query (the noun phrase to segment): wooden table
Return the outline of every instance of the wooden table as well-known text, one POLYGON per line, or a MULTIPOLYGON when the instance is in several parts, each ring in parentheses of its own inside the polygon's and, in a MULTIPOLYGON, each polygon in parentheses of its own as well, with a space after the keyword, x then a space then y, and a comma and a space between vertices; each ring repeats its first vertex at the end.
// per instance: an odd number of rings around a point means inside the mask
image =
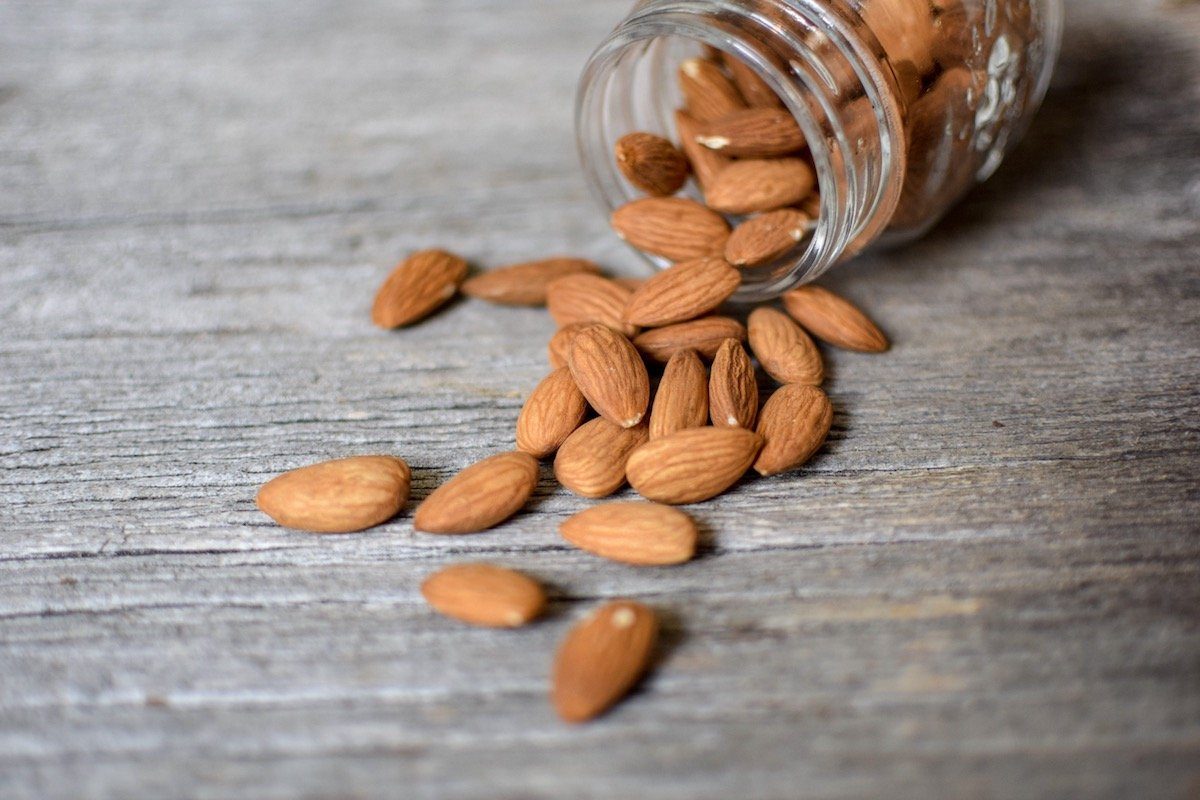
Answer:
POLYGON ((565 547, 556 523, 587 504, 543 478, 531 510, 488 534, 450 538, 413 534, 408 515, 364 534, 325 538, 279 529, 253 507, 254 492, 269 475, 319 459, 382 450, 413 464, 416 500, 469 461, 510 446, 520 401, 545 371, 546 314, 463 302, 409 332, 382 333, 367 320, 372 292, 397 258, 415 247, 446 245, 487 266, 558 252, 580 253, 632 274, 640 266, 606 228, 575 165, 571 118, 574 81, 590 49, 626 10, 626 0, 581 3, 366 0, 133 0, 123 3, 3 0, 0 24, 0 796, 11 798, 250 797, 665 798, 1194 797, 1200 792, 1200 398, 1200 7, 1135 0, 1073 2, 1063 59, 1045 108, 1018 153, 923 242, 837 271, 828 282, 872 311, 896 343, 885 357, 831 353, 835 425, 827 449, 800 473, 752 482, 693 510, 704 526, 703 556, 683 568, 634 570, 565 547), (567 627, 602 600, 623 595, 654 604, 667 622, 662 660, 634 699, 585 728, 560 724, 545 699, 551 653, 567 627), (553 587, 550 618, 517 633, 471 629, 430 613, 417 588, 432 569, 470 558, 523 568, 553 587))

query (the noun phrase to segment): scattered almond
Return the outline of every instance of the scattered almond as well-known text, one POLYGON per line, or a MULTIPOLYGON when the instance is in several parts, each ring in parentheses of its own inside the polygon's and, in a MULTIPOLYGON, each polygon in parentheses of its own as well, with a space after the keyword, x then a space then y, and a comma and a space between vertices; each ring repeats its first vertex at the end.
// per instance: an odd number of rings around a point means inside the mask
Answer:
POLYGON ((547 305, 550 314, 560 327, 576 323, 599 323, 628 335, 636 334, 636 328, 622 321, 624 310, 632 293, 629 289, 603 277, 587 274, 574 274, 552 281, 547 288, 547 305))
POLYGON ((597 716, 620 700, 637 682, 648 667, 658 633, 658 624, 653 612, 644 605, 628 600, 618 600, 607 603, 571 629, 557 651, 553 668, 552 702, 561 718, 569 722, 582 722, 597 716))
POLYGON ((644 444, 631 454, 626 465, 627 478, 632 487, 647 499, 670 504, 682 504, 702 501, 718 495, 737 481, 755 460, 763 441, 757 433, 741 428, 704 427, 682 430, 644 444))
POLYGON ((748 336, 750 345, 761 366, 772 378, 783 384, 797 383, 819 386, 824 378, 823 362, 819 351, 809 336, 790 317, 773 308, 762 306, 751 312, 748 321, 748 336))
POLYGON ((649 424, 649 437, 653 439, 660 438, 681 429, 705 426, 708 420, 708 377, 706 368, 694 350, 684 349, 674 354, 668 362, 654 397, 649 424))
POLYGON ((648 432, 645 424, 623 429, 600 416, 580 426, 559 448, 554 463, 555 478, 564 486, 579 495, 591 498, 605 497, 617 491, 626 481, 625 469, 628 455, 647 440, 648 432))
POLYGON ((792 154, 804 148, 805 139, 794 117, 786 110, 775 108, 739 109, 721 117, 702 122, 695 137, 698 143, 723 155, 742 158, 772 158, 792 154))
POLYGON ((587 405, 567 366, 557 369, 540 382, 527 399, 518 418, 516 430, 516 440, 517 448, 540 459, 554 452, 582 422, 587 410, 587 405))
POLYGON ((714 180, 706 193, 706 200, 710 209, 732 214, 745 214, 776 209, 799 202, 808 196, 815 183, 813 171, 807 162, 798 158, 778 158, 774 159, 748 159, 732 162, 714 180))
POLYGON ((649 380, 645 365, 640 355, 628 339, 604 325, 594 324, 579 331, 572 341, 569 362, 570 372, 583 395, 599 415, 624 428, 628 428, 638 424, 646 413, 649 403, 649 380))
POLYGON ((710 316, 643 332, 633 340, 634 345, 646 356, 660 362, 666 362, 676 353, 685 349, 693 349, 704 358, 712 360, 724 339, 732 338, 745 341, 746 331, 743 325, 730 317, 710 316))
POLYGON ((614 211, 611 218, 611 225, 619 236, 638 249, 676 261, 683 261, 704 256, 721 256, 729 233, 729 225, 721 215, 692 200, 678 197, 644 198, 627 203, 614 211))
POLYGON ((723 62, 731 75, 742 96, 750 107, 759 108, 783 108, 783 103, 776 94, 754 69, 739 59, 728 55, 723 55, 723 62))
POLYGON ((532 494, 538 479, 537 461, 528 453, 511 451, 489 457, 467 467, 430 494, 415 511, 413 529, 434 533, 456 534, 482 531, 501 523, 519 510, 532 494))
POLYGON ((758 388, 754 368, 741 343, 735 339, 725 339, 713 360, 709 383, 709 399, 710 417, 715 427, 730 427, 753 428, 758 410, 758 388))
POLYGON ((768 263, 790 252, 805 235, 809 225, 809 218, 803 212, 790 208, 783 208, 750 218, 735 227, 725 246, 725 259, 734 267, 753 267, 768 263))
POLYGON ((570 346, 575 334, 580 330, 594 323, 588 322, 577 322, 568 324, 558 329, 548 342, 548 360, 554 369, 567 366, 569 358, 570 346))
POLYGON ((425 317, 453 297, 459 285, 467 275, 468 265, 462 258, 441 250, 424 250, 412 254, 398 265, 381 286, 376 295, 372 310, 372 321, 379 327, 390 329, 411 324, 425 317))
POLYGON ((686 321, 712 311, 734 293, 740 284, 740 273, 719 257, 703 257, 678 263, 654 275, 632 294, 624 314, 625 320, 632 324, 645 327, 655 327, 686 321))
POLYGON ((444 615, 478 626, 509 628, 522 626, 539 616, 546 607, 546 595, 538 583, 520 572, 485 563, 451 565, 428 577, 421 586, 422 595, 431 606, 444 615))
POLYGON ((819 388, 807 385, 794 384, 781 387, 772 394, 761 411, 757 431, 765 440, 753 468, 762 475, 772 475, 802 465, 817 451, 826 439, 832 420, 832 407, 825 393, 819 388))
POLYGON ((653 134, 642 132, 634 132, 621 137, 615 145, 615 158, 622 173, 634 186, 654 196, 665 196, 674 194, 685 184, 689 170, 687 158, 668 140, 653 134))
POLYGON ((700 129, 700 123, 684 111, 680 110, 675 113, 676 129, 681 148, 688 160, 697 183, 703 192, 716 176, 729 162, 729 158, 700 144, 696 139, 700 129))
POLYGON ((672 507, 646 502, 617 502, 593 506, 572 516, 560 524, 560 532, 565 539, 575 546, 605 558, 634 565, 671 565, 685 562, 694 555, 697 538, 697 528, 690 516, 672 507))
POLYGON ((786 292, 782 297, 784 305, 789 314, 814 336, 830 344, 848 349, 866 352, 883 352, 889 348, 888 340, 875 324, 861 311, 847 300, 824 288, 812 285, 806 285, 786 292))
POLYGON ((679 81, 687 112, 697 120, 708 120, 720 117, 746 106, 737 87, 715 62, 700 58, 691 58, 682 62, 679 69, 679 81))
POLYGON ((406 463, 397 457, 375 455, 344 458, 315 464, 283 473, 263 485, 257 494, 256 505, 281 526, 319 533, 343 533, 359 531, 383 523, 398 514, 409 497, 411 474, 406 463))
POLYGON ((582 273, 600 275, 600 268, 590 260, 567 257, 555 257, 536 261, 516 264, 492 270, 467 279, 460 288, 465 295, 502 305, 525 306, 545 306, 548 286, 552 281, 570 274, 582 273))

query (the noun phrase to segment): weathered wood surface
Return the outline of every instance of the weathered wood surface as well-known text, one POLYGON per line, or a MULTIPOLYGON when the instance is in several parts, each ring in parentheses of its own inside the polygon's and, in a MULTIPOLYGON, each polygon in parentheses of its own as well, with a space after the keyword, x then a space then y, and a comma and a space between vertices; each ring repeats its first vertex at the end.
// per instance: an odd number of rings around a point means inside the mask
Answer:
POLYGON ((454 469, 509 444, 520 399, 544 372, 545 314, 460 303, 420 328, 389 336, 368 324, 370 294, 397 256, 414 247, 446 244, 487 265, 564 250, 636 270, 593 207, 575 165, 571 129, 572 84, 589 49, 624 11, 625 3, 250 0, 94 2, 3 0, 0 20, 0 797, 259 797, 1195 797, 1200 790, 1200 424, 1200 8, 1137 0, 1072 3, 1064 58, 1046 107, 1018 154, 923 243, 840 270, 829 282, 864 303, 895 338, 888 356, 833 355, 834 430, 828 448, 801 474, 756 481, 695 510, 706 528, 704 557, 680 569, 624 569, 563 546, 555 523, 586 503, 543 482, 532 511, 488 534, 458 538, 413 535, 407 517, 362 535, 315 537, 278 529, 253 509, 253 491, 268 475, 321 458, 385 450, 411 459, 418 499, 454 469), (545 699, 550 653, 572 619, 614 595, 650 601, 668 618, 663 662, 635 699, 595 725, 570 729, 555 720, 545 699), (424 574, 452 560, 481 556, 528 570, 554 587, 553 617, 520 633, 471 630, 430 614, 416 590, 424 574))

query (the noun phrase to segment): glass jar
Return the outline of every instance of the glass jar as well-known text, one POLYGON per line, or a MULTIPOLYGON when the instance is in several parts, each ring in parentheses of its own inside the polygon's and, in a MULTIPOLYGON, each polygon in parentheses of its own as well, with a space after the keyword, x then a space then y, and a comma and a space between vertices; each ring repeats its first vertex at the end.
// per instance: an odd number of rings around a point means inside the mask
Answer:
MULTIPOLYGON (((579 152, 589 182, 607 213, 641 195, 622 176, 612 155, 621 135, 644 130, 679 142, 673 115, 684 104, 676 71, 687 58, 719 56, 750 67, 796 119, 804 135, 820 196, 810 198, 812 219, 797 246, 769 263, 745 270, 737 300, 763 300, 810 280, 869 246, 907 242, 928 230, 967 189, 990 176, 1020 137, 1044 95, 1059 46, 1062 21, 1061 0, 641 0, 594 53, 582 76, 577 97, 576 122, 579 152)), ((700 188, 690 179, 683 193, 704 202, 700 188)), ((669 265, 663 258, 642 254, 659 268, 669 265)))

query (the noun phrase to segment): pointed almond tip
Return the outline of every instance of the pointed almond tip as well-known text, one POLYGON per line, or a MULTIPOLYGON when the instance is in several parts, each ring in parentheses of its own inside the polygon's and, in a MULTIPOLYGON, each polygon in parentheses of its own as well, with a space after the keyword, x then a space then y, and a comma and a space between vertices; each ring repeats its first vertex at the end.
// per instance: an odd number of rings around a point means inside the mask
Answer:
POLYGON ((645 412, 640 412, 636 415, 625 420, 621 423, 621 427, 628 429, 634 427, 640 423, 644 416, 645 412))

